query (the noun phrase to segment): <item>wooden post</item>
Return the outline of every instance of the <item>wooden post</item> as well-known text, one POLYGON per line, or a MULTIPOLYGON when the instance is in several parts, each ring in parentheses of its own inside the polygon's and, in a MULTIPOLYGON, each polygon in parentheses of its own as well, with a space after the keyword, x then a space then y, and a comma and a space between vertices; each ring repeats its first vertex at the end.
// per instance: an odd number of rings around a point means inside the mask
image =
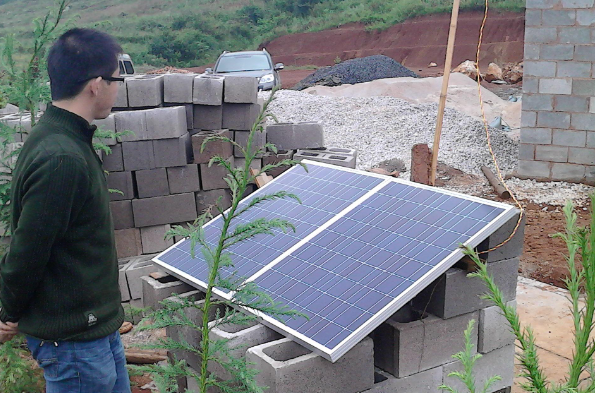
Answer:
POLYGON ((436 128, 434 142, 432 149, 432 161, 430 179, 431 186, 435 184, 440 138, 442 129, 444 112, 446 101, 453 54, 454 48, 454 44, 456 33, 460 0, 454 0, 449 35, 448 40, 446 57, 442 88, 440 97, 436 128))

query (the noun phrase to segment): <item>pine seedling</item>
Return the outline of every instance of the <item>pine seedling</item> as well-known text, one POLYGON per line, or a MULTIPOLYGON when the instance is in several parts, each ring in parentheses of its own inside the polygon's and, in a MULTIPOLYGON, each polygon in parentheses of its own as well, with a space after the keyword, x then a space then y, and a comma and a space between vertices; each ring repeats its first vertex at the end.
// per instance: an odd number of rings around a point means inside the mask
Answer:
MULTIPOLYGON (((593 355, 595 351, 595 341, 589 338, 594 329, 595 299, 595 222, 595 216, 591 210, 591 224, 584 228, 577 225, 577 218, 572 202, 568 201, 563 209, 566 221, 566 232, 553 235, 565 241, 568 252, 567 258, 569 273, 565 283, 570 295, 570 305, 574 326, 574 350, 568 373, 563 383, 557 384, 548 381, 539 361, 534 335, 530 327, 521 327, 519 317, 514 308, 507 306, 502 293, 495 283, 488 270, 488 264, 481 261, 476 251, 466 247, 465 252, 477 264, 478 270, 469 276, 478 277, 485 283, 488 291, 483 297, 500 308, 516 338, 519 349, 517 356, 522 369, 522 376, 527 380, 521 385, 524 390, 537 393, 551 393, 564 392, 587 393, 595 391, 595 384, 593 378, 593 355), (579 255, 582 263, 576 263, 579 255)), ((595 194, 591 194, 591 207, 595 203, 595 194)))
POLYGON ((236 219, 253 207, 267 201, 289 198, 300 201, 296 195, 283 191, 260 195, 253 198, 247 203, 239 204, 248 187, 259 175, 280 166, 304 165, 292 160, 283 160, 275 164, 266 165, 255 173, 251 173, 250 168, 253 159, 269 150, 276 153, 277 149, 271 143, 257 149, 254 145, 254 137, 257 132, 263 132, 263 122, 271 116, 267 109, 274 98, 275 90, 265 103, 249 134, 246 146, 242 146, 229 138, 221 136, 208 137, 203 143, 201 149, 213 141, 223 141, 231 144, 242 152, 245 158, 244 168, 235 168, 223 157, 212 157, 208 166, 217 165, 226 168, 227 174, 225 180, 232 194, 231 207, 225 212, 218 203, 208 209, 193 223, 186 227, 176 226, 167 234, 170 238, 174 236, 188 238, 190 242, 191 257, 196 258, 198 248, 203 260, 197 259, 197 263, 206 263, 210 271, 203 301, 195 302, 179 297, 173 302, 162 302, 163 309, 155 311, 150 317, 155 322, 147 328, 180 327, 189 328, 199 332, 201 339, 199 343, 188 343, 183 339, 176 341, 169 339, 160 341, 155 347, 191 352, 200 357, 200 370, 192 371, 183 362, 175 362, 166 368, 154 367, 150 370, 159 373, 164 392, 171 392, 172 381, 177 377, 184 376, 195 379, 201 393, 206 393, 208 388, 214 387, 225 393, 262 392, 255 382, 256 370, 250 368, 244 359, 237 359, 230 353, 236 348, 230 348, 227 340, 210 340, 209 335, 210 330, 221 325, 232 324, 247 325, 256 321, 256 317, 237 310, 248 309, 259 315, 265 314, 282 321, 302 315, 275 301, 251 282, 247 282, 234 271, 233 257, 229 250, 231 246, 262 234, 273 235, 278 232, 295 231, 295 227, 288 221, 281 219, 259 219, 236 225, 236 219), (203 226, 216 215, 220 215, 222 226, 219 238, 214 245, 205 240, 203 226), (231 380, 221 381, 207 371, 209 362, 218 364, 232 375, 231 380), (197 308, 202 318, 196 322, 189 319, 185 314, 185 310, 192 307, 197 308), (214 296, 215 287, 231 294, 230 299, 219 299, 214 296), (222 269, 232 274, 222 275, 222 269))

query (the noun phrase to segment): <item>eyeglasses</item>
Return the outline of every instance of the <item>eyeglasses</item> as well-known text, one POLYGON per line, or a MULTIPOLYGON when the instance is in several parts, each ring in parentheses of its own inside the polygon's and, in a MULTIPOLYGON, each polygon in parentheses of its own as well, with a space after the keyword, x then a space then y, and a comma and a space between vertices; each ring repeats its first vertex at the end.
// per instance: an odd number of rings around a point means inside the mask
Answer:
POLYGON ((126 78, 122 77, 104 76, 93 76, 82 80, 80 80, 76 83, 81 83, 86 82, 89 80, 94 79, 100 77, 104 80, 108 81, 119 82, 124 82, 126 78))

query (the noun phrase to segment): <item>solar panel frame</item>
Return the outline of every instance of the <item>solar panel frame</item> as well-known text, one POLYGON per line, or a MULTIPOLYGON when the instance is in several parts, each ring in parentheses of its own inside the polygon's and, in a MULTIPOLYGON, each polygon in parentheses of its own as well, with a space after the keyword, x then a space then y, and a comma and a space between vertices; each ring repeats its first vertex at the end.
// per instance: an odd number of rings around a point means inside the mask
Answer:
MULTIPOLYGON (((329 360, 335 362, 350 349, 402 307, 417 294, 450 268, 464 256, 462 250, 458 248, 450 254, 389 303, 372 317, 332 349, 328 348, 296 330, 269 316, 246 308, 244 310, 258 316, 262 323, 307 347, 329 360)), ((497 229, 517 214, 517 209, 508 205, 433 187, 371 173, 305 160, 308 166, 321 166, 377 178, 383 181, 321 226, 302 239, 246 280, 254 281, 325 230, 391 183, 397 183, 478 203, 502 209, 501 213, 463 244, 473 248, 477 246, 497 229)), ((156 256, 154 260, 169 271, 193 285, 197 284, 206 289, 206 283, 199 281, 177 269, 173 269, 159 260, 160 256, 170 249, 156 256)), ((233 294, 220 291, 215 288, 214 292, 216 296, 229 300, 233 294)), ((266 185, 257 191, 266 190, 266 185)))

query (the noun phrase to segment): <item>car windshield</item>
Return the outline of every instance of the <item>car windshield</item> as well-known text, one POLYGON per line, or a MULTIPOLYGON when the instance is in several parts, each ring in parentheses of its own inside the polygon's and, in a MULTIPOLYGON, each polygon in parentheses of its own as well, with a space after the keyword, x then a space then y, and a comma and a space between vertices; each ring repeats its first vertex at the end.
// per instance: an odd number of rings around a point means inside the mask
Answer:
POLYGON ((247 71, 255 71, 271 69, 271 66, 266 55, 257 54, 259 55, 238 55, 222 56, 220 59, 215 72, 220 73, 247 71))

